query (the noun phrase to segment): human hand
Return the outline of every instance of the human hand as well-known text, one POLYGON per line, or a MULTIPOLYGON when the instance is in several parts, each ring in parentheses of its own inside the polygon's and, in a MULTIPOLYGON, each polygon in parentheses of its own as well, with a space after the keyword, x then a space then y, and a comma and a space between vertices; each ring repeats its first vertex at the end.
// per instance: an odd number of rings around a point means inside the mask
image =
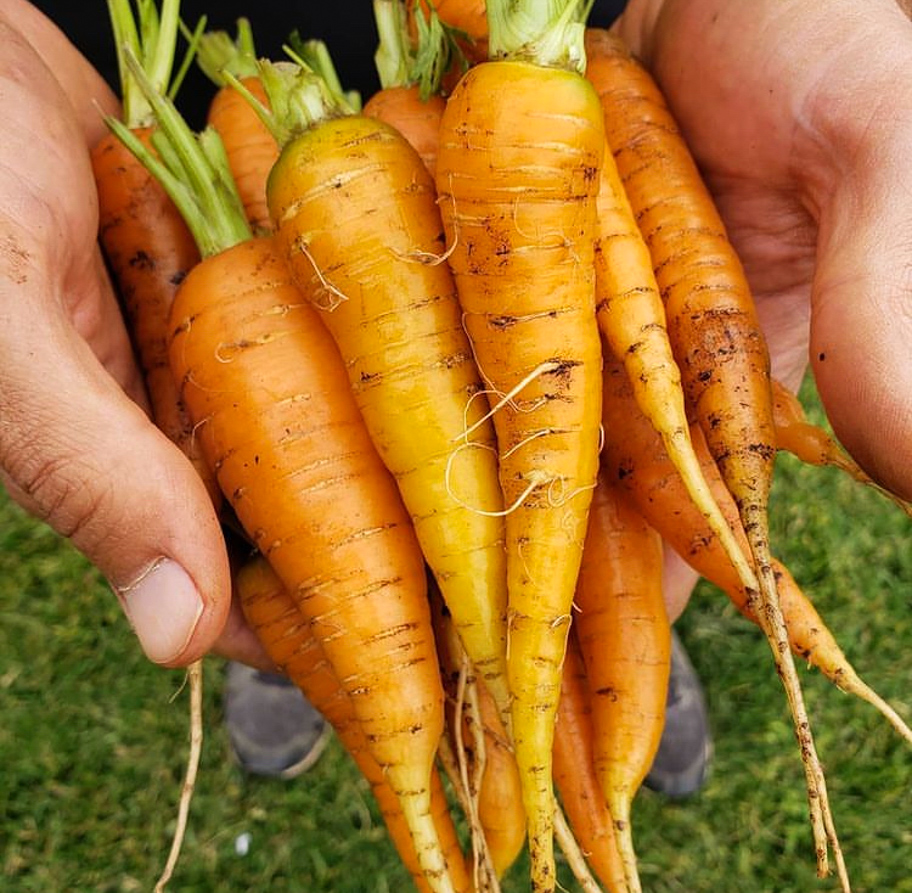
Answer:
POLYGON ((652 70, 696 157, 745 266, 769 342, 774 376, 795 389, 810 360, 821 397, 837 436, 870 475, 905 498, 912 498, 912 368, 906 360, 912 339, 911 250, 907 235, 912 209, 904 184, 912 145, 912 99, 907 88, 912 76, 912 26, 894 0, 831 0, 815 4, 761 0, 750 3, 728 3, 723 0, 633 0, 618 25, 621 35, 652 70))
POLYGON ((148 657, 169 666, 185 665, 211 649, 261 666, 266 663, 257 641, 231 604, 228 560, 219 522, 205 488, 187 459, 149 421, 143 384, 96 240, 98 214, 89 149, 106 131, 101 114, 117 112, 115 98, 90 66, 44 17, 22 0, 0 1, 0 90, 11 126, 0 145, 0 452, 1 478, 14 500, 66 537, 100 569, 117 593, 148 657))

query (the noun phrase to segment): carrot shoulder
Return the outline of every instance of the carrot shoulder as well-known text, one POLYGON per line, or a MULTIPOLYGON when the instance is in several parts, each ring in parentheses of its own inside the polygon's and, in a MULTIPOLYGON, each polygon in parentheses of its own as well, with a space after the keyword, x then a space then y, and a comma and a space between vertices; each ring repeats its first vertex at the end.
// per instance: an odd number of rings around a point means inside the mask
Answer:
MULTIPOLYGON (((534 890, 554 889, 552 758, 553 727, 560 691, 560 676, 588 509, 597 471, 601 356, 595 313, 593 252, 596 190, 605 141, 601 111, 592 87, 561 58, 548 65, 510 59, 479 63, 465 74, 449 98, 442 123, 437 172, 437 189, 466 328, 487 386, 496 433, 506 517, 509 612, 508 668, 512 698, 513 737, 523 785, 534 890)), ((488 12, 503 15, 502 4, 488 2, 488 12)), ((503 29, 491 28, 492 51, 503 29)))

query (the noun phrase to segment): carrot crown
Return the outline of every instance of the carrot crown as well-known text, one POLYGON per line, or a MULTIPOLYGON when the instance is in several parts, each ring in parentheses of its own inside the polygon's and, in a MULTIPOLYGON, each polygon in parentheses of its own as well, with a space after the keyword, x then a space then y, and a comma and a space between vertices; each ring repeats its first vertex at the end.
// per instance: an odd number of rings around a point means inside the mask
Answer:
POLYGON ((523 60, 550 67, 560 67, 584 73, 586 61, 584 45, 585 24, 594 0, 487 0, 486 6, 489 32, 489 58, 523 60))
POLYGON ((312 58, 318 66, 330 66, 324 70, 329 74, 329 80, 287 46, 286 51, 295 61, 258 60, 258 73, 269 103, 268 109, 238 81, 227 74, 228 79, 251 104, 280 146, 284 146, 296 136, 323 120, 355 113, 360 103, 354 107, 339 85, 326 46, 318 42, 319 52, 312 58))
POLYGON ((156 128, 151 140, 158 155, 149 149, 121 122, 109 115, 105 120, 108 126, 161 184, 181 213, 193 235, 202 256, 208 257, 250 238, 252 234, 233 180, 223 144, 217 132, 210 126, 197 135, 189 127, 168 97, 154 87, 128 47, 124 53, 125 63, 151 109, 156 128))
POLYGON ((207 32, 200 37, 197 55, 198 66, 215 85, 221 87, 226 85, 225 70, 239 78, 257 75, 257 59, 251 24, 245 16, 237 20, 237 36, 233 40, 227 31, 220 30, 207 32))
POLYGON ((415 17, 418 38, 413 43, 408 32, 408 14, 404 0, 374 0, 373 7, 379 38, 379 43, 374 59, 382 88, 418 86, 420 98, 424 100, 440 91, 443 78, 455 60, 466 68, 467 62, 455 39, 460 33, 444 24, 431 6, 427 18, 417 10, 415 17))

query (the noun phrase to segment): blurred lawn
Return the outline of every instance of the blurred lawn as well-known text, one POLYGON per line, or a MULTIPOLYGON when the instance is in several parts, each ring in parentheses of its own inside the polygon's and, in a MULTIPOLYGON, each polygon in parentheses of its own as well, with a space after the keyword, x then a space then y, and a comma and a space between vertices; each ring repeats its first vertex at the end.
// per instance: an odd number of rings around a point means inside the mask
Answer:
MULTIPOLYGON (((143 659, 114 599, 96 573, 67 544, 0 498, 0 891, 150 891, 167 856, 187 748, 187 700, 182 673, 154 668, 143 659)), ((805 893, 837 889, 836 881, 816 879, 800 765, 781 690, 765 643, 715 589, 703 584, 678 626, 707 688, 715 736, 713 774, 700 796, 675 804, 644 790, 635 805, 634 818, 645 890, 659 892, 696 891, 805 893)), ((336 745, 307 776, 288 782, 244 777, 232 763, 220 718, 221 663, 207 661, 203 760, 182 856, 170 889, 184 893, 290 891, 401 891, 409 888, 365 786, 336 745), (249 833, 249 852, 240 856, 235 843, 249 833)), ((786 455, 779 460, 772 512, 775 549, 814 600, 858 671, 907 718, 912 717, 912 522, 879 495, 853 484, 834 471, 805 468, 786 455)), ((855 891, 912 892, 912 752, 872 708, 839 692, 814 672, 802 673, 806 697, 855 891)), ((517 865, 504 885, 505 893, 528 889, 524 863, 517 865)))

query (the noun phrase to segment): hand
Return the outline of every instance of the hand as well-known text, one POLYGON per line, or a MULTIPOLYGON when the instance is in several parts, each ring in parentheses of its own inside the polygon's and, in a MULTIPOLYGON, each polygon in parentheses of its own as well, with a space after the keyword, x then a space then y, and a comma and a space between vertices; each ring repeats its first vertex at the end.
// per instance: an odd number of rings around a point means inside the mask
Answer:
POLYGON ((230 607, 230 572, 221 530, 207 493, 187 459, 149 421, 143 385, 97 243, 96 194, 88 150, 105 132, 101 114, 118 110, 113 95, 89 65, 47 20, 22 0, 0 1, 0 85, 6 114, 17 126, 7 128, 0 146, 0 464, 3 483, 17 502, 73 542, 105 575, 119 597, 149 658, 170 666, 187 664, 212 648, 263 666, 265 659, 253 635, 230 607))
POLYGON ((773 0, 733 3, 722 0, 632 0, 618 27, 624 38, 653 71, 706 177, 748 273, 771 350, 774 375, 796 388, 810 359, 818 389, 837 436, 869 474, 905 498, 912 498, 912 367, 908 360, 912 337, 912 248, 909 241, 912 206, 906 185, 912 148, 912 25, 894 0, 831 0, 814 4, 773 0))

